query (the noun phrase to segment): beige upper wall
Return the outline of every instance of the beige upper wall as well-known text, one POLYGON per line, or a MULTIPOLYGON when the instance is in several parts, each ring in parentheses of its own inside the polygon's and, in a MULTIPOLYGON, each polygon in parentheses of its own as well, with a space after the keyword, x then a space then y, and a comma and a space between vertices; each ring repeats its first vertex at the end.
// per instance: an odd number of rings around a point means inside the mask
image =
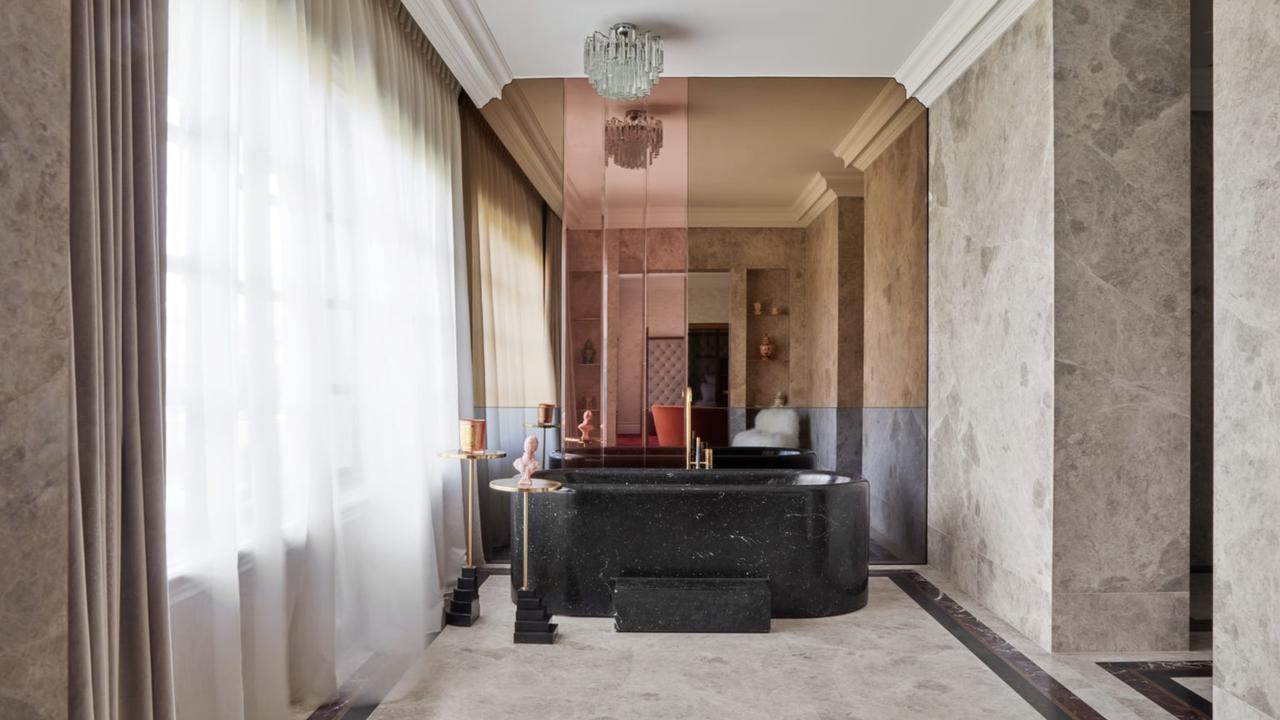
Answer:
POLYGON ((770 208, 791 206, 818 172, 846 170, 834 150, 889 80, 880 78, 690 78, 689 91, 689 203, 691 208, 770 208))
MULTIPOLYGON (((741 219, 741 225, 770 224, 803 225, 800 216, 809 206, 797 208, 797 203, 812 203, 817 196, 807 194, 819 173, 839 174, 845 183, 856 180, 858 171, 848 169, 834 152, 891 79, 883 78, 794 78, 688 78, 688 156, 685 160, 688 176, 688 197, 679 199, 697 219, 727 226, 741 219), (757 218, 733 214, 734 210, 757 214, 757 218), (767 222, 758 219, 762 215, 773 219, 767 222)), ((502 98, 485 105, 485 116, 494 120, 513 104, 527 106, 527 132, 538 132, 554 150, 553 163, 564 163, 564 79, 525 79, 514 81, 502 98), (519 89, 521 101, 513 103, 511 88, 519 89)), ((527 164, 532 161, 511 145, 508 133, 499 132, 520 163, 527 164)), ((542 175, 561 175, 560 168, 543 169, 542 175)), ((617 188, 612 203, 622 203, 617 188)))
POLYGON ((922 115, 869 166, 865 174, 865 317, 864 404, 869 407, 905 408, 926 406, 927 360, 928 127, 926 115, 922 115))

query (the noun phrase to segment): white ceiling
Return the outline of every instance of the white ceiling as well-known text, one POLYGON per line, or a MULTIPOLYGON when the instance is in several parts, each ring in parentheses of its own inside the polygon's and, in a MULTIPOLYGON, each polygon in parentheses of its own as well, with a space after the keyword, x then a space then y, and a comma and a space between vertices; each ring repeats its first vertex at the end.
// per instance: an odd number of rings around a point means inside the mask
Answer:
POLYGON ((893 77, 952 0, 473 0, 514 78, 582 77, 583 73, 582 42, 591 31, 605 30, 617 22, 631 22, 664 36, 665 75, 699 77, 893 77))

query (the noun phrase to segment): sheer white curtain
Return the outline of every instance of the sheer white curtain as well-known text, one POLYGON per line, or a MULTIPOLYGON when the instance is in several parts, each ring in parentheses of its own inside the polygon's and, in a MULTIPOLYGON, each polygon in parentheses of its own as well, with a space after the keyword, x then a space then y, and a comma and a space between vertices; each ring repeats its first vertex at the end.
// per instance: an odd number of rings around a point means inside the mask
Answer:
POLYGON ((316 704, 334 698, 338 685, 372 655, 415 652, 438 627, 447 577, 462 563, 458 466, 436 459, 436 451, 455 438, 458 413, 454 223, 460 158, 457 87, 397 4, 384 0, 170 0, 167 367, 168 529, 171 577, 185 589, 172 599, 179 718, 279 720, 289 703, 316 704))

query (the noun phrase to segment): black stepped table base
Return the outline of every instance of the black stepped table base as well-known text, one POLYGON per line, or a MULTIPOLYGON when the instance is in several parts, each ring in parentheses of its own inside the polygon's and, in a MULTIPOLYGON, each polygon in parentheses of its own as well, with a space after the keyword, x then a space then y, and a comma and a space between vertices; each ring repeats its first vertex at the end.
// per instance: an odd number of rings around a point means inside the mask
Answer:
POLYGON ((768 579, 758 578, 679 578, 657 577, 619 577, 614 579, 615 630, 620 632, 735 633, 768 633, 771 628, 771 592, 768 579))
POLYGON ((450 604, 446 611, 446 624, 453 626, 471 627, 480 616, 479 589, 479 579, 476 567, 464 567, 457 581, 457 586, 452 596, 450 604))
POLYGON ((513 637, 513 642, 517 644, 554 644, 558 626, 550 621, 552 616, 546 609, 539 595, 531 590, 519 590, 517 594, 516 618, 513 637))

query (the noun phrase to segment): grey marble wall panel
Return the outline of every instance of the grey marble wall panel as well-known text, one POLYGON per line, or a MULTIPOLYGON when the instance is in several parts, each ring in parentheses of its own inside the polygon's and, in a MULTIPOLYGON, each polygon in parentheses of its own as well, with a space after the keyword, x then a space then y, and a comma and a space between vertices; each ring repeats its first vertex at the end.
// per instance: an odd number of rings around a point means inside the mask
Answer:
POLYGON ((929 376, 928 380, 929 556, 957 585, 1041 645, 1048 646, 1051 634, 1054 385, 1053 346, 1053 76, 1051 2, 1039 0, 929 107, 929 376))
POLYGON ((864 408, 862 412, 862 474, 870 482, 871 504, 871 528, 873 537, 901 561, 907 563, 925 563, 927 559, 927 432, 925 408, 864 408))
POLYGON ((1214 4, 1214 238, 1215 246, 1214 493, 1214 715, 1219 718, 1280 718, 1280 577, 1276 548, 1280 546, 1280 281, 1280 132, 1280 86, 1275 73, 1280 64, 1280 15, 1273 0, 1221 0, 1214 4))
POLYGON ((67 717, 68 497, 71 409, 69 261, 70 12, 68 0, 19 0, 5 3, 0 24, 0 259, 0 457, 0 645, 0 717, 51 720, 67 717))
POLYGON ((1055 403, 1053 525, 1054 650, 1181 650, 1188 646, 1186 614, 1189 573, 1190 183, 1190 20, 1188 3, 1152 3, 1145 0, 1053 0, 1054 297, 1055 403), (1135 624, 1129 613, 1097 611, 1137 606, 1141 596, 1145 623, 1135 624))

